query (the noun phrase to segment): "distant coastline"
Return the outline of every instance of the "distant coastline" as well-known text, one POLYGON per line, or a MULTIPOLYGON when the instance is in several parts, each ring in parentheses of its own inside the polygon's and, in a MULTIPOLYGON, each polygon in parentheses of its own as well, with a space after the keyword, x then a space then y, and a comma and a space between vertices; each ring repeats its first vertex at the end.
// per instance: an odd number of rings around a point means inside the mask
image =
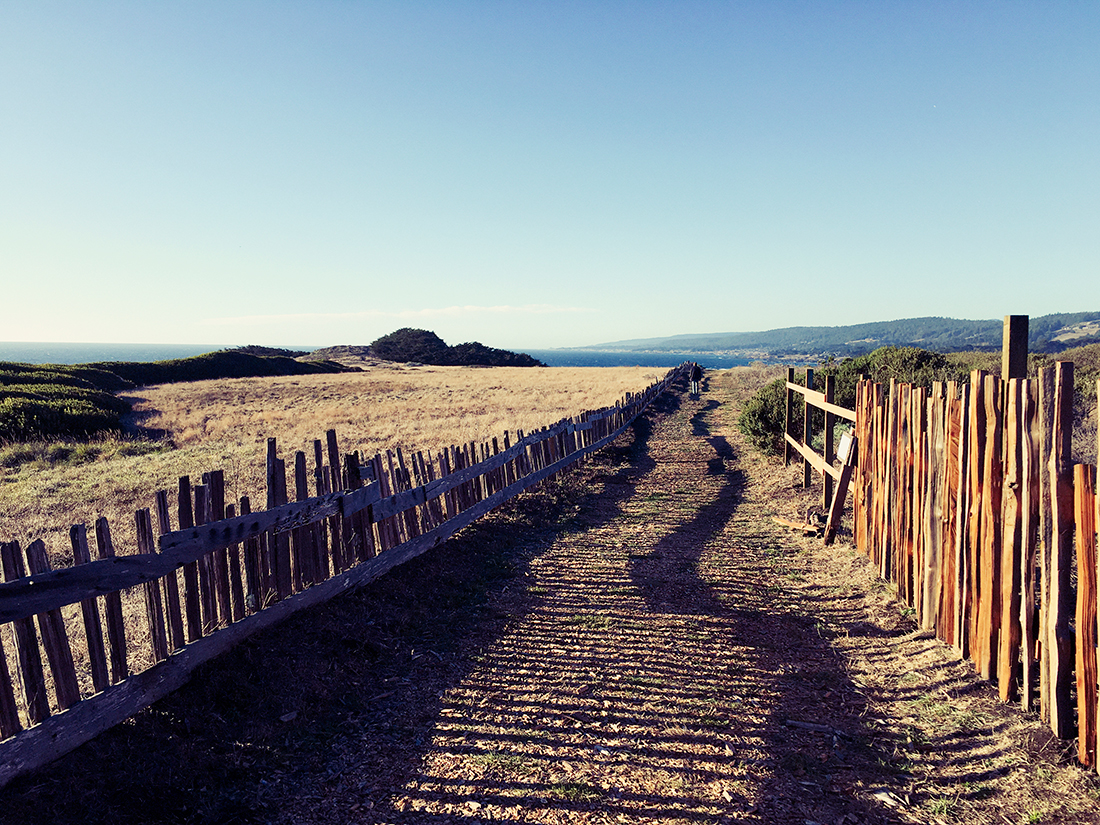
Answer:
MULTIPOLYGON (((189 357, 228 348, 230 345, 134 344, 90 343, 0 342, 0 361, 31 363, 79 364, 103 361, 134 361, 147 362, 189 357)), ((524 350, 527 354, 551 366, 596 367, 629 366, 668 368, 686 361, 698 361, 704 368, 721 369, 750 363, 749 359, 726 354, 718 354, 683 352, 633 352, 578 349, 551 349, 547 350, 524 350)), ((291 349, 312 351, 316 347, 298 346, 291 349)))

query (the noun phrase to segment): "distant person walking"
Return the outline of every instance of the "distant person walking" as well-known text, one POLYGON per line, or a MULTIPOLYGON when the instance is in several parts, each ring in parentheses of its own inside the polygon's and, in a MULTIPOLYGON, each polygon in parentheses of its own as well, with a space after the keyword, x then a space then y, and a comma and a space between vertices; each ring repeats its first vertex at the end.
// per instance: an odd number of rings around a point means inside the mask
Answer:
POLYGON ((693 396, 698 396, 700 392, 700 382, 703 372, 701 367, 697 363, 693 363, 690 370, 690 383, 691 381, 690 391, 693 396))

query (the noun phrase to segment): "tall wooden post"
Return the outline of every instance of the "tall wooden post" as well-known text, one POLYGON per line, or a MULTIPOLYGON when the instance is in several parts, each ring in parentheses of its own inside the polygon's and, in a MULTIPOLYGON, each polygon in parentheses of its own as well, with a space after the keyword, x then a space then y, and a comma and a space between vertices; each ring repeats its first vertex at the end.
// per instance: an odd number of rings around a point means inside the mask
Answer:
POLYGON ((1052 448, 1048 468, 1051 491, 1051 528, 1050 585, 1046 631, 1047 636, 1051 705, 1051 730, 1061 739, 1073 739, 1071 694, 1074 660, 1074 635, 1070 628, 1074 607, 1072 592, 1071 570, 1075 528, 1074 521, 1074 500, 1070 441, 1073 419, 1073 363, 1062 361, 1055 365, 1054 410, 1052 448))
MULTIPOLYGON (((826 464, 831 466, 835 459, 834 433, 835 415, 830 412, 826 411, 824 415, 824 438, 823 451, 826 464)), ((833 490, 833 477, 826 471, 823 481, 823 507, 827 512, 832 504, 833 490)), ((830 375, 825 377, 824 395, 827 403, 832 404, 835 400, 835 377, 830 375)))
MULTIPOLYGON (((785 435, 794 436, 793 429, 794 405, 794 391, 788 386, 785 391, 785 435)), ((784 465, 789 466, 792 456, 792 449, 790 444, 785 437, 784 442, 784 465)), ((787 370, 786 381, 789 384, 794 382, 794 368, 788 366, 787 370)))
POLYGON ((1002 355, 1002 380, 1007 381, 1012 378, 1027 378, 1028 339, 1029 335, 1029 315, 1008 315, 1004 317, 1002 355))
MULTIPOLYGON (((809 446, 812 440, 811 413, 812 409, 807 398, 803 395, 803 433, 802 442, 804 446, 809 446)), ((809 488, 812 482, 813 468, 808 459, 803 459, 803 488, 809 488)), ((812 390, 814 383, 814 372, 812 368, 806 368, 806 390, 812 390)))

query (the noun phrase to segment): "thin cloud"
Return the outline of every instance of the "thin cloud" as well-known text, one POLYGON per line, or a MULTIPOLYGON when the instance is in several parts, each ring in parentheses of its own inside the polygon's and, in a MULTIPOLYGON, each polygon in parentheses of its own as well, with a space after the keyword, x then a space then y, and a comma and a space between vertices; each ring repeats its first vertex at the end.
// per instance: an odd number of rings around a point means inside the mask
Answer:
POLYGON ((319 321, 387 319, 419 319, 443 317, 457 317, 481 315, 542 315, 592 313, 594 309, 582 307, 567 307, 544 304, 521 305, 477 306, 471 305, 396 311, 370 310, 332 313, 298 313, 238 316, 206 319, 200 323, 207 326, 280 324, 285 323, 319 321))

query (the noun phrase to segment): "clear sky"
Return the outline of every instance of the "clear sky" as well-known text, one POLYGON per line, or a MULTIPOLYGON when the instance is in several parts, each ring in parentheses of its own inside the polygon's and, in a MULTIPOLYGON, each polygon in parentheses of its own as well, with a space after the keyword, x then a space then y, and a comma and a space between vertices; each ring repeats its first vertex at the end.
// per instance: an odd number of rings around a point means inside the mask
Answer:
POLYGON ((364 344, 403 325, 433 329, 451 344, 471 340, 514 349, 580 345, 635 337, 850 323, 927 315, 980 318, 1100 309, 1100 2, 886 2, 511 1, 507 2, 52 2, 0 2, 0 340, 305 345, 364 344))

